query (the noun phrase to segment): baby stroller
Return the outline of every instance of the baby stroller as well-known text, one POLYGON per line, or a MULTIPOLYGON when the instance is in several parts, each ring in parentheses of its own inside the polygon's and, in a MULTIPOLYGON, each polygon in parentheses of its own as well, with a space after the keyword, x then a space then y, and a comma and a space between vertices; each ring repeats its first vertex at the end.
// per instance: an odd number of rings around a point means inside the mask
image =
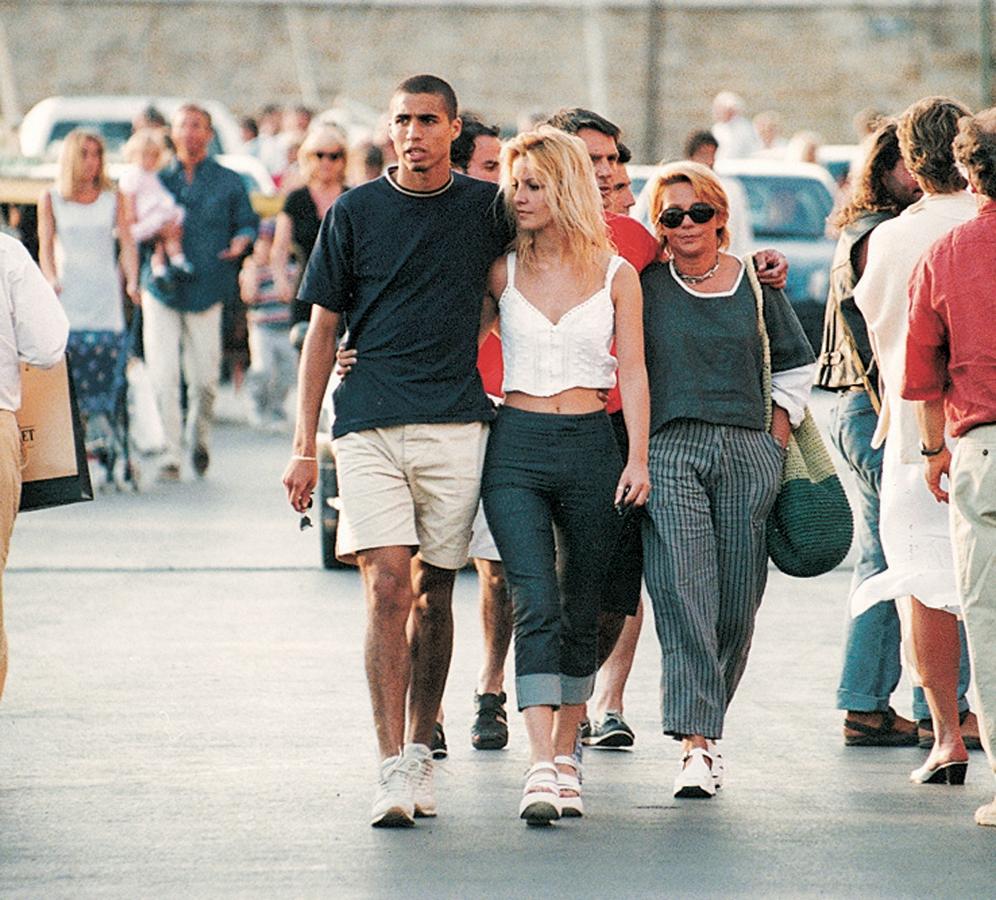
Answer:
POLYGON ((127 383, 127 364, 137 334, 138 316, 124 332, 100 331, 75 331, 70 333, 67 348, 80 411, 85 423, 85 443, 93 481, 96 485, 113 486, 119 490, 137 490, 137 474, 131 460, 128 432, 127 383))

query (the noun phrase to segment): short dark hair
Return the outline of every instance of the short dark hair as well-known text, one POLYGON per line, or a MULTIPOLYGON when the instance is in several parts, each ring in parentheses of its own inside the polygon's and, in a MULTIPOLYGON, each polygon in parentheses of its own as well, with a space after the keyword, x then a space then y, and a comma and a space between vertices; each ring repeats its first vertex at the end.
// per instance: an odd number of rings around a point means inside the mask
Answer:
POLYGON ((632 152, 628 146, 621 142, 617 141, 618 159, 618 163, 624 165, 630 163, 632 159, 632 152))
POLYGON ((457 119, 458 111, 458 104, 456 95, 452 87, 445 80, 430 74, 421 74, 407 78, 396 87, 394 95, 402 93, 413 94, 429 94, 438 96, 443 100, 449 120, 457 119))
POLYGON ((619 127, 605 118, 594 112, 583 108, 576 107, 572 108, 562 108, 547 119, 545 123, 575 136, 582 129, 591 129, 608 136, 618 142, 622 132, 619 127))
POLYGON ((185 102, 177 108, 172 118, 175 123, 182 115, 189 113, 195 113, 201 116, 209 129, 213 131, 213 122, 211 114, 202 106, 193 102, 185 102))
POLYGON ((953 142, 958 130, 958 119, 971 114, 969 109, 956 100, 944 97, 929 97, 912 104, 899 118, 898 131, 900 150, 908 170, 924 187, 934 193, 951 193, 964 189, 966 183, 954 164, 953 142))
POLYGON ((714 148, 718 148, 718 141, 710 130, 704 129, 698 129, 692 131, 687 137, 684 144, 684 159, 691 159, 704 147, 710 146, 714 148))
POLYGON ((486 136, 497 138, 500 136, 500 130, 497 125, 487 125, 473 114, 465 112, 461 117, 462 127, 460 135, 451 143, 450 154, 451 165, 455 168, 466 171, 474 152, 477 137, 486 136))
POLYGON ((955 158, 969 171, 979 189, 991 199, 996 199, 996 108, 991 108, 981 112, 974 116, 967 116, 959 119, 959 131, 954 143, 955 158))

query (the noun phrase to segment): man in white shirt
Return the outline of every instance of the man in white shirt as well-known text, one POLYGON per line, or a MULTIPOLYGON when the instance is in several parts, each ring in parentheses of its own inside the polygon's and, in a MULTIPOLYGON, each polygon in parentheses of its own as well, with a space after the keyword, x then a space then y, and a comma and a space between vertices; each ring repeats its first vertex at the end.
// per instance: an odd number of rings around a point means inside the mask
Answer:
POLYGON ((68 320, 56 295, 22 244, 8 236, 0 234, 0 698, 3 692, 7 669, 7 643, 3 625, 3 598, 2 581, 15 519, 20 501, 22 456, 21 435, 14 415, 21 405, 20 362, 45 367, 53 366, 63 355, 68 335, 68 320))

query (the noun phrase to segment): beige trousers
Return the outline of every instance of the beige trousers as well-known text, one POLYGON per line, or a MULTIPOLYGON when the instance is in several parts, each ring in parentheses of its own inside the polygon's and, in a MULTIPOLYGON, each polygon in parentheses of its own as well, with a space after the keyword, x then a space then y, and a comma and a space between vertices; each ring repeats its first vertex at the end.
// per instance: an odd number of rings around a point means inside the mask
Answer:
POLYGON ((996 424, 975 427, 958 441, 951 468, 950 510, 956 574, 978 701, 975 709, 980 720, 980 731, 990 764, 996 774, 996 424))
POLYGON ((187 444, 190 449, 200 445, 209 447, 221 362, 221 326, 222 304, 218 303, 201 313, 183 312, 171 308, 144 292, 143 297, 143 340, 146 364, 156 396, 167 445, 163 463, 180 464, 184 440, 180 391, 182 370, 187 392, 187 444))
POLYGON ((13 412, 0 409, 0 697, 2 697, 7 670, 7 644, 3 618, 3 587, 2 580, 7 558, 16 515, 19 507, 21 487, 22 449, 19 429, 13 412))

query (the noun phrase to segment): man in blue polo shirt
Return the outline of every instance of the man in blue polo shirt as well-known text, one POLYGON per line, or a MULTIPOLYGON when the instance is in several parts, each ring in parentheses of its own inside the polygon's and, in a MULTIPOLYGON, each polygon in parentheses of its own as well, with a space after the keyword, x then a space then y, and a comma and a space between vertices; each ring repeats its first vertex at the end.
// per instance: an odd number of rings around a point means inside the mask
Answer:
POLYGON ((375 826, 409 826, 416 816, 435 816, 430 745, 449 666, 452 643, 451 595, 455 571, 464 564, 477 505, 487 428, 493 413, 476 368, 478 330, 488 268, 512 236, 494 185, 450 171, 450 146, 461 127, 453 88, 437 77, 425 75, 407 79, 396 89, 390 104, 390 133, 400 163, 387 174, 345 193, 326 215, 299 294, 301 300, 314 304, 300 367, 298 416, 291 460, 283 477, 289 500, 297 511, 306 510, 317 480, 315 437, 320 405, 334 361, 336 329, 343 319, 360 360, 335 392, 334 449, 340 481, 342 507, 352 537, 338 552, 356 554, 369 609, 365 657, 382 768, 370 822, 375 826))
MULTIPOLYGON (((239 262, 254 238, 258 221, 240 177, 207 156, 213 133, 210 113, 195 104, 185 104, 178 109, 172 121, 171 134, 177 157, 159 173, 160 180, 186 211, 182 234, 183 251, 193 271, 175 271, 169 280, 152 277, 148 259, 143 267, 143 339, 145 356, 164 426, 167 447, 159 477, 176 481, 180 475, 183 430, 180 397, 180 361, 187 387, 187 432, 193 468, 198 475, 204 475, 209 465, 209 441, 221 359, 221 320, 223 300, 236 295, 239 262)), ((167 225, 163 231, 178 236, 175 225, 167 225)))

